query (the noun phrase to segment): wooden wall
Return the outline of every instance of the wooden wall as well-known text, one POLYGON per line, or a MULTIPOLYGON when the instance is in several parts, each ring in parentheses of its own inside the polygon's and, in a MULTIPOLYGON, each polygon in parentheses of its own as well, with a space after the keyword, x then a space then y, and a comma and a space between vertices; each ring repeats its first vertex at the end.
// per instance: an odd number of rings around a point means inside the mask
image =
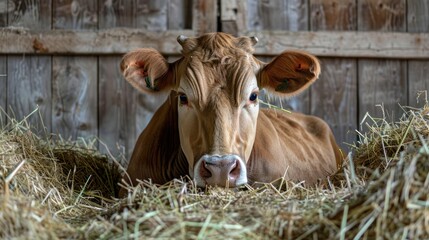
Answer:
MULTIPOLYGON (((274 32, 278 31, 293 32, 343 31, 429 33, 429 2, 425 0, 273 0, 269 1, 247 0, 46 0, 23 1, 19 0, 0 0, 0 27, 28 28, 33 31, 73 30, 77 32, 86 31, 99 31, 121 27, 143 29, 152 32, 186 31, 196 35, 206 32, 222 30, 236 35, 247 35, 253 32, 274 32)), ((114 155, 124 154, 128 158, 139 135, 166 96, 154 97, 140 94, 122 79, 119 70, 120 54, 75 54, 71 53, 51 54, 0 53, 0 106, 10 115, 20 119, 26 116, 38 106, 43 124, 35 115, 28 120, 40 130, 42 125, 46 127, 46 131, 60 134, 69 139, 99 137, 114 155)), ((319 116, 329 123, 342 147, 347 149, 346 143, 356 140, 355 129, 359 128, 359 122, 367 112, 379 117, 381 112, 377 104, 385 104, 386 113, 397 118, 402 113, 399 104, 417 106, 423 103, 416 103, 416 92, 429 89, 429 57, 388 58, 353 56, 330 57, 320 56, 322 67, 322 74, 319 81, 308 91, 295 98, 287 100, 269 99, 274 103, 302 112, 319 116)), ((274 54, 259 52, 261 60, 271 60, 274 54)), ((170 60, 178 59, 176 55, 167 55, 170 60)), ((7 119, 0 119, 1 126, 6 123, 7 119)), ((99 145, 100 149, 105 152, 104 145, 99 145)), ((273 46, 279 43, 271 42, 273 46)))

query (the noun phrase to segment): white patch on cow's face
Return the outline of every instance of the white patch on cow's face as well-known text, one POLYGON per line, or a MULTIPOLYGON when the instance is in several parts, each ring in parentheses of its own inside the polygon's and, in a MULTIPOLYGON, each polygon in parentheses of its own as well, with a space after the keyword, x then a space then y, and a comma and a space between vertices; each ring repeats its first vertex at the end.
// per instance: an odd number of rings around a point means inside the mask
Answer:
MULTIPOLYGON (((180 79, 180 84, 178 88, 178 122, 181 147, 189 163, 189 173, 192 178, 196 179, 200 179, 199 170, 194 169, 196 165, 200 166, 201 157, 213 155, 220 156, 225 156, 234 155, 238 156, 240 166, 245 166, 251 154, 255 139, 257 118, 258 117, 259 107, 257 95, 259 91, 255 74, 247 74, 248 78, 242 81, 242 84, 226 84, 219 86, 215 84, 209 85, 202 81, 206 79, 193 79, 191 81, 184 76, 180 79), (240 86, 241 89, 235 89, 227 88, 230 86, 240 86)), ((238 178, 237 184, 244 184, 247 180, 246 169, 240 169, 240 172, 245 171, 238 178)))

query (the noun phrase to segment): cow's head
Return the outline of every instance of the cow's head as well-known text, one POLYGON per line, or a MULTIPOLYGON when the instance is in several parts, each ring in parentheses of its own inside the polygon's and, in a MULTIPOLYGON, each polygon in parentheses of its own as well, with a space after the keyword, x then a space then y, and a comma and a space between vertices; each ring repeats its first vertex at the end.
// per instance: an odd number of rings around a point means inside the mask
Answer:
POLYGON ((318 61, 314 56, 304 52, 296 51, 286 51, 277 56, 274 60, 267 64, 256 59, 253 55, 253 46, 258 40, 253 37, 244 37, 236 38, 224 33, 210 33, 197 38, 178 37, 178 41, 183 47, 182 58, 173 63, 168 63, 160 53, 153 49, 139 49, 125 55, 121 64, 121 69, 126 79, 135 87, 143 93, 156 93, 162 91, 173 91, 177 93, 178 103, 178 122, 181 148, 189 164, 189 174, 199 186, 212 185, 233 187, 247 182, 246 164, 250 157, 255 139, 259 108, 258 97, 260 89, 265 89, 272 94, 282 97, 289 97, 300 93, 316 80, 320 72, 320 67, 318 61))

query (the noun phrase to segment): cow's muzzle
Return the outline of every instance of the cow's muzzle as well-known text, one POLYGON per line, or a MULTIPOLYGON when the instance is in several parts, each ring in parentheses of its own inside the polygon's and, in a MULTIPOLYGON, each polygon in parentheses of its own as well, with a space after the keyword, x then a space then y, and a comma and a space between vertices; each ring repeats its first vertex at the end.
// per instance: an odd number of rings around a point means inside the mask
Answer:
POLYGON ((246 166, 242 159, 236 155, 203 155, 197 162, 194 169, 194 179, 197 185, 201 187, 205 187, 207 185, 225 187, 235 187, 247 183, 247 177, 246 166))

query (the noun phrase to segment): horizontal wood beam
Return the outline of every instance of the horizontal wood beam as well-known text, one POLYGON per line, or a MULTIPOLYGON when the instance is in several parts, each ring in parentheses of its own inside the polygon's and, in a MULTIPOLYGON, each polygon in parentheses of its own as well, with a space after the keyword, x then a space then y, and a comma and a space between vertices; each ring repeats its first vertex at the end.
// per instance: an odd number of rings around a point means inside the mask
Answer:
MULTIPOLYGON (((95 31, 77 31, 65 30, 35 31, 19 28, 0 28, 0 54, 36 54, 59 55, 100 55, 123 54, 133 49, 141 47, 152 47, 167 55, 176 55, 180 54, 181 47, 176 41, 177 36, 181 34, 189 36, 193 36, 193 31, 189 30, 153 32, 129 28, 119 28, 95 31)), ((429 59, 429 33, 372 32, 349 32, 345 31, 337 32, 298 32, 276 31, 266 31, 262 32, 249 32, 244 35, 259 37, 259 43, 255 46, 256 50, 255 55, 261 55, 270 56, 275 55, 287 49, 299 49, 308 51, 318 56, 329 57, 368 58, 422 59, 429 59)))

